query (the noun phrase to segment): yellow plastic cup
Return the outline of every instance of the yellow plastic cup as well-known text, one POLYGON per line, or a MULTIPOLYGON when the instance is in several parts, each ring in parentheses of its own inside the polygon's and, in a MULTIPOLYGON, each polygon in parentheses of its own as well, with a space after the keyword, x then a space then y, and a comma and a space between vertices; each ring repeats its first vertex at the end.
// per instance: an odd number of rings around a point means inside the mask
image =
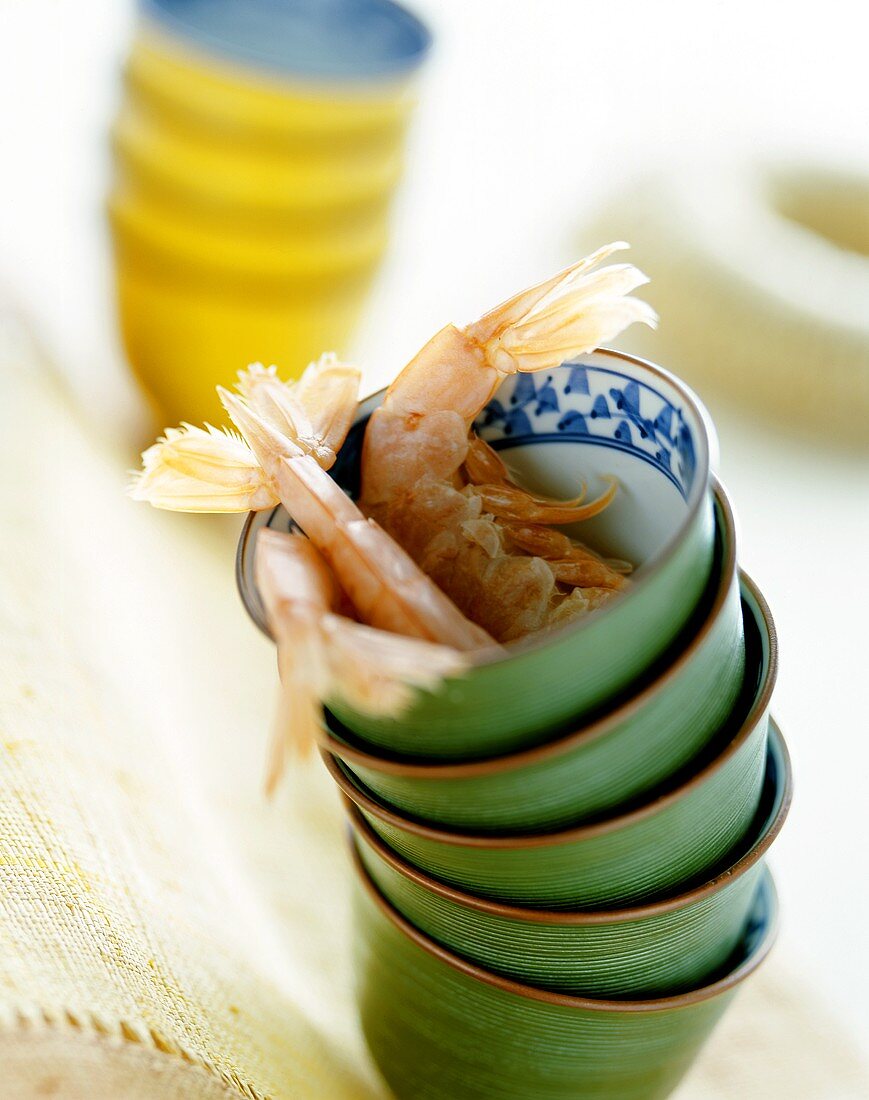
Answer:
MULTIPOLYGON (((224 423, 227 419, 215 395, 215 383, 232 385, 239 370, 252 361, 280 364, 283 376, 295 376, 324 350, 343 348, 366 301, 373 272, 361 271, 325 292, 302 286, 280 294, 245 293, 188 282, 177 284, 163 279, 152 263, 138 263, 129 256, 116 267, 117 303, 124 346, 132 370, 154 405, 155 415, 168 426, 182 421, 224 423)), ((119 251, 128 253, 128 247, 121 241, 119 251)))
POLYGON ((223 417, 213 392, 216 383, 231 384, 238 370, 255 359, 275 363, 290 377, 325 350, 343 351, 385 247, 387 206, 400 174, 404 133, 414 101, 413 76, 428 48, 429 34, 417 19, 391 0, 138 0, 142 17, 125 71, 125 99, 112 134, 117 179, 109 204, 115 247, 118 306, 123 337, 132 368, 169 420, 223 417))
POLYGON ((297 376, 306 364, 328 349, 342 352, 357 321, 385 247, 385 232, 375 230, 349 248, 333 247, 327 259, 323 248, 290 247, 226 235, 209 234, 173 223, 121 195, 114 195, 109 204, 115 250, 117 304, 123 341, 130 366, 167 424, 183 420, 221 422, 225 419, 215 395, 215 384, 232 385, 238 371, 254 360, 277 364, 285 377, 297 376))
POLYGON ((142 23, 125 68, 125 83, 165 117, 235 140, 281 145, 307 143, 351 146, 360 142, 393 143, 401 141, 415 101, 412 78, 342 80, 323 78, 305 78, 246 66, 231 58, 206 53, 194 43, 174 37, 158 24, 147 20, 142 23))
POLYGON ((327 284, 344 271, 368 266, 383 253, 387 239, 386 222, 362 222, 354 233, 301 238, 290 232, 257 237, 225 227, 207 227, 169 213, 116 188, 107 202, 113 229, 145 249, 178 259, 187 268, 195 268, 206 281, 214 275, 267 287, 275 283, 308 281, 327 284))
POLYGON ((221 201, 215 194, 182 189, 164 179, 149 173, 116 148, 113 157, 115 189, 129 195, 136 203, 153 208, 168 219, 184 218, 189 224, 246 235, 252 239, 279 236, 313 244, 321 240, 355 235, 374 223, 386 228, 393 196, 392 190, 364 202, 324 208, 267 207, 221 201))
POLYGON ((333 149, 327 152, 307 149, 286 150, 257 146, 243 146, 183 129, 129 98, 119 113, 111 133, 113 155, 125 174, 185 206, 231 216, 244 223, 275 220, 323 223, 352 215, 364 217, 387 204, 401 175, 402 155, 400 146, 385 152, 380 148, 333 149))

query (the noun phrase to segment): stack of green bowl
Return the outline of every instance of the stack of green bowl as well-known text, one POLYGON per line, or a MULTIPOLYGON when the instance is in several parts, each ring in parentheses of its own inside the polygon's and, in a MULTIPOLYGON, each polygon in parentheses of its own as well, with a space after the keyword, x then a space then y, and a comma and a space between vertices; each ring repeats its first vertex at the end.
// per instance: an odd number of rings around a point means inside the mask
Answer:
POLYGON ((111 134, 116 177, 108 204, 115 248, 118 309, 128 359, 135 373, 166 419, 213 419, 220 414, 213 387, 234 382, 237 371, 256 358, 296 375, 325 349, 344 349, 386 246, 389 203, 400 175, 405 132, 413 102, 412 77, 429 45, 429 33, 412 15, 389 0, 140 0, 140 21, 124 72, 124 96, 111 134))
MULTIPOLYGON (((515 645, 432 693, 421 693, 401 719, 373 719, 335 700, 327 715, 322 758, 346 800, 357 874, 357 975, 363 1030, 383 1076, 399 1098, 536 1100, 584 1097, 634 1100, 666 1096, 678 1082, 739 986, 762 962, 775 936, 777 896, 764 859, 788 812, 792 785, 787 749, 769 714, 778 660, 771 611, 756 585, 738 568, 734 517, 726 494, 711 472, 710 420, 692 392, 668 372, 624 354, 601 351, 547 372, 545 379, 520 375, 506 380, 475 427, 535 487, 563 497, 579 481, 616 473, 621 487, 613 506, 581 528, 592 546, 638 564, 630 587, 603 608, 556 632, 515 645)), ((261 626, 264 618, 252 580, 252 549, 260 526, 288 530, 291 518, 277 509, 250 517, 239 552, 239 581, 247 606, 261 626)), ((351 494, 358 485, 359 451, 367 417, 383 395, 365 401, 332 474, 351 494)))

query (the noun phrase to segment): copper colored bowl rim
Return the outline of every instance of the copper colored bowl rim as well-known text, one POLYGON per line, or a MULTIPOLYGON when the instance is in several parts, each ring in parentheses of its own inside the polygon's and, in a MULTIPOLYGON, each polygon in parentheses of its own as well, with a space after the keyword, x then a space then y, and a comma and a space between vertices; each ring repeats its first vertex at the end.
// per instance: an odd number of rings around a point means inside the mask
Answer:
POLYGON ((722 560, 721 577, 714 601, 700 627, 674 661, 639 692, 594 721, 530 748, 475 760, 442 763, 435 761, 430 763, 393 756, 384 756, 344 743, 325 728, 318 728, 318 740, 320 747, 348 763, 369 768, 380 773, 429 781, 465 779, 516 770, 565 753, 576 747, 604 736, 644 707, 688 665, 697 649, 708 637, 727 599, 732 581, 737 574, 735 517, 728 496, 719 480, 712 478, 712 491, 723 515, 725 556, 722 560))
POLYGON ((514 995, 560 1007, 619 1013, 641 1013, 681 1009, 713 998, 737 986, 758 968, 770 952, 778 932, 778 905, 774 884, 770 876, 770 887, 773 898, 772 913, 761 943, 742 962, 725 976, 710 984, 673 996, 633 1001, 596 999, 558 993, 521 983, 494 973, 465 960, 437 943, 414 926, 395 909, 379 891, 366 871, 354 846, 350 855, 362 887, 384 916, 406 937, 432 956, 466 976, 514 995))
POLYGON ((771 720, 771 730, 776 734, 783 764, 782 793, 773 817, 765 820, 763 831, 751 846, 735 862, 706 882, 677 895, 650 902, 607 910, 548 910, 510 904, 474 895, 434 878, 405 860, 377 834, 355 805, 346 796, 342 796, 351 826, 389 867, 402 876, 428 891, 466 908, 492 915, 532 924, 572 926, 600 925, 644 919, 690 906, 744 875, 764 857, 779 834, 789 813, 793 795, 793 777, 790 756, 786 743, 777 724, 771 720))
POLYGON ((774 625, 768 605, 757 587, 746 574, 740 571, 741 579, 758 604, 768 634, 769 658, 767 672, 756 693, 749 712, 730 741, 716 757, 678 786, 630 811, 604 820, 546 833, 491 835, 480 835, 438 828, 405 816, 388 807, 368 793, 360 782, 354 782, 339 764, 334 755, 321 749, 321 755, 332 778, 344 794, 361 809, 382 821, 401 830, 436 842, 455 846, 494 849, 509 849, 544 847, 587 838, 617 830, 651 815, 671 804, 708 780, 736 754, 754 732, 767 713, 777 676, 778 648, 774 625))

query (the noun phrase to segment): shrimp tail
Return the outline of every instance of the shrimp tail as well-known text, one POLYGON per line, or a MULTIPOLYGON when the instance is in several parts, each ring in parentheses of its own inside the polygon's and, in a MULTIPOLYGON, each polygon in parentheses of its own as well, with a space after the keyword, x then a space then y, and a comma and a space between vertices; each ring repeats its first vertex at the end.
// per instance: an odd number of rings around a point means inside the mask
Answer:
POLYGON ((552 368, 571 358, 591 351, 614 338, 632 323, 640 322, 655 328, 658 316, 648 303, 629 296, 631 291, 648 282, 647 277, 631 264, 616 264, 594 270, 614 252, 629 247, 623 242, 615 242, 605 246, 551 278, 509 299, 466 328, 466 335, 483 350, 489 362, 502 375, 552 368))
POLYGON ((330 657, 340 670, 340 694, 349 703, 365 713, 387 717, 397 717, 407 709, 420 689, 434 691, 445 678, 458 676, 465 672, 470 662, 468 656, 448 646, 391 633, 331 614, 324 622, 323 631, 328 640, 330 657))
POLYGON ((264 509, 278 503, 278 497, 252 449, 234 433, 207 425, 203 428, 184 423, 178 428, 168 428, 160 439, 142 454, 142 469, 134 473, 128 492, 133 499, 147 502, 158 508, 175 511, 209 513, 230 513, 264 509))
POLYGON ((311 364, 297 382, 282 382, 274 368, 255 363, 239 374, 238 396, 218 386, 218 394, 244 437, 206 425, 202 428, 186 424, 170 429, 142 455, 142 469, 134 473, 129 495, 163 509, 190 512, 241 512, 274 506, 279 499, 274 486, 278 457, 309 453, 323 470, 331 468, 352 424, 357 404, 360 373, 357 368, 338 362, 334 355, 326 355, 317 363, 311 364))
POLYGON ((305 453, 296 441, 255 410, 247 400, 227 390, 219 385, 216 393, 235 426, 243 436, 267 476, 274 482, 278 479, 282 459, 299 457, 305 453))
POLYGON ((398 717, 412 702, 418 689, 435 690, 446 677, 461 675, 469 665, 470 657, 452 647, 393 633, 358 623, 337 612, 345 603, 344 594, 323 555, 309 539, 299 534, 284 534, 266 529, 258 535, 255 556, 255 576, 263 601, 269 625, 277 643, 282 692, 271 741, 266 777, 266 791, 274 790, 291 754, 306 755, 317 738, 322 724, 322 705, 330 699, 343 699, 362 712, 383 717, 398 717))
POLYGON ((274 428, 297 444, 302 450, 313 455, 323 469, 330 469, 352 425, 357 406, 360 375, 359 368, 338 361, 334 354, 328 352, 316 363, 311 364, 297 381, 283 382, 278 378, 276 368, 255 363, 239 374, 238 391, 254 410, 274 428))

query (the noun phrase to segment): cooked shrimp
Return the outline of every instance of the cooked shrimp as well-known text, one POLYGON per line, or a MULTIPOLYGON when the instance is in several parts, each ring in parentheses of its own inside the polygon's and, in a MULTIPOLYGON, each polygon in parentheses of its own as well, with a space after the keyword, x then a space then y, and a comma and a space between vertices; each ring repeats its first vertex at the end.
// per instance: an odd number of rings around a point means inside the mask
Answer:
POLYGON ((305 536, 298 534, 285 535, 265 528, 258 534, 255 553, 255 578, 277 646, 282 692, 267 765, 266 788, 271 793, 283 773, 290 750, 305 754, 317 736, 323 702, 340 696, 363 713, 392 717, 399 716, 413 700, 416 688, 433 688, 446 676, 462 673, 469 659, 452 648, 388 633, 352 620, 340 611, 349 609, 349 603, 321 554, 305 536))
POLYGON ((143 470, 135 476, 130 495, 158 507, 184 511, 231 512, 269 507, 281 501, 312 538, 261 531, 256 544, 255 574, 278 649, 284 691, 267 773, 267 787, 272 790, 283 769, 289 745, 308 746, 317 727, 323 702, 339 696, 364 713, 397 718, 421 687, 433 690, 445 677, 461 674, 471 662, 469 651, 496 647, 489 635, 467 619, 389 536, 360 512, 327 473, 351 425, 356 405, 359 373, 326 357, 297 383, 282 383, 273 371, 256 365, 240 375, 239 396, 217 390, 242 435, 209 427, 172 429, 143 455, 143 470))
POLYGON ((609 504, 617 488, 614 483, 596 500, 555 501, 538 498, 511 482, 498 456, 471 438, 471 425, 509 374, 550 368, 601 345, 633 322, 656 323, 652 308, 628 294, 648 280, 628 263, 597 268, 611 253, 627 245, 616 243, 605 247, 547 281, 512 298, 463 330, 451 325, 439 331, 390 385, 382 406, 370 416, 363 449, 361 508, 389 532, 467 615, 499 641, 509 641, 575 617, 609 599, 624 581, 605 564, 600 573, 579 569, 575 554, 565 552, 551 562, 536 549, 530 555, 510 533, 511 524, 570 524, 593 516, 609 504))
POLYGON ((499 524, 505 531, 508 543, 527 553, 544 558, 552 570, 558 582, 581 588, 598 587, 608 589, 619 589, 627 583, 623 573, 627 563, 618 563, 620 570, 578 542, 551 528, 532 523, 510 523, 499 519, 499 524))
POLYGON ((334 354, 327 353, 315 364, 311 364, 296 382, 285 383, 278 378, 275 367, 265 368, 260 364, 254 364, 239 374, 238 390, 254 410, 276 429, 295 441, 300 448, 313 456, 323 469, 329 470, 352 425, 356 410, 360 375, 358 368, 339 362, 334 354))
MULTIPOLYGON (((143 469, 135 474, 129 495, 164 509, 188 512, 227 513, 266 509, 279 503, 278 495, 251 448, 236 433, 206 425, 204 429, 183 423, 180 428, 170 429, 142 455, 143 469)), ((287 431, 301 449, 311 454, 325 470, 331 467, 351 425, 357 401, 360 373, 358 368, 340 363, 329 353, 307 368, 297 382, 281 382, 275 368, 254 364, 239 374, 239 389, 255 410, 279 431, 287 431)))
POLYGON ((293 437, 273 427, 242 398, 218 386, 218 394, 232 420, 253 451, 287 511, 321 553, 363 622, 381 629, 450 646, 463 651, 492 647, 492 638, 476 624, 468 620, 396 542, 372 520, 367 518, 324 470, 313 453, 306 452, 293 437))
POLYGON ((231 512, 267 507, 280 501, 322 554, 363 622, 385 630, 469 651, 493 646, 493 640, 486 632, 467 619, 397 543, 372 520, 367 519, 324 470, 331 466, 350 426, 356 407, 358 372, 325 357, 296 383, 281 383, 273 372, 256 365, 240 375, 238 396, 218 387, 220 398, 243 438, 211 428, 171 430, 143 455, 144 468, 131 487, 131 495, 161 508, 191 511, 231 512))

